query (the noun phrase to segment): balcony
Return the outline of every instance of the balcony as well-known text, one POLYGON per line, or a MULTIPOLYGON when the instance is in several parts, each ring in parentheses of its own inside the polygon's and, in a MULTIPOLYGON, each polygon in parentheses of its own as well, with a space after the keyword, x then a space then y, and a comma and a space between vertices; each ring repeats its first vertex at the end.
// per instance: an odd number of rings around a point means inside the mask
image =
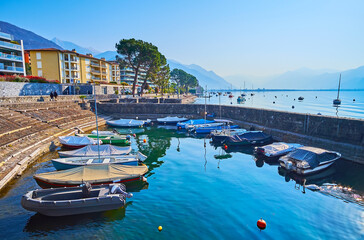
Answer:
POLYGON ((92 78, 90 79, 95 80, 101 80, 101 78, 99 77, 92 76, 92 78))
POLYGON ((96 67, 100 67, 100 64, 98 64, 91 62, 91 64, 89 65, 96 67))
POLYGON ((3 41, 0 41, 0 47, 4 47, 6 48, 13 49, 21 51, 21 45, 19 45, 3 41))
POLYGON ((106 72, 102 72, 102 74, 106 75, 108 73, 106 72))
POLYGON ((79 70, 78 67, 71 67, 71 70, 74 71, 78 71, 79 70))
POLYGON ((4 53, 0 52, 0 58, 3 59, 7 60, 18 61, 22 62, 22 56, 18 56, 4 53))
POLYGON ((95 74, 100 75, 101 72, 99 70, 95 70, 91 69, 91 73, 95 74))
POLYGON ((11 35, 6 33, 0 32, 0 38, 1 38, 9 40, 13 40, 11 35))
POLYGON ((5 71, 14 72, 23 73, 23 68, 21 67, 5 66, 7 65, 0 65, 0 71, 5 71))

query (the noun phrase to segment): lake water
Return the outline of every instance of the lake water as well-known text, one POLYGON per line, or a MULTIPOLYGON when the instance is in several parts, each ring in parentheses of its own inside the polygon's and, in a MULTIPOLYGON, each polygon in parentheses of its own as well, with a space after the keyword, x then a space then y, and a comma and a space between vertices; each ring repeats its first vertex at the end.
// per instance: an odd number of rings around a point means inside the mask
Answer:
MULTIPOLYGON (((237 91, 233 92, 234 97, 230 99, 228 96, 221 95, 220 99, 221 105, 238 105, 250 107, 279 110, 283 111, 303 113, 318 114, 333 116, 356 118, 364 119, 364 91, 340 91, 340 97, 342 103, 339 107, 333 106, 332 102, 337 96, 337 91, 257 91, 253 92, 249 91, 245 92, 247 94, 246 101, 238 104, 237 99, 241 92, 237 91), (300 96, 304 97, 304 101, 297 101, 300 96), (251 96, 251 92, 256 95, 251 96)), ((214 94, 213 93, 211 98, 207 99, 207 104, 219 104, 219 97, 214 94)), ((203 98, 198 98, 195 103, 204 104, 206 100, 203 98)))
POLYGON ((47 217, 24 210, 20 205, 21 195, 38 187, 32 176, 36 173, 55 170, 49 159, 56 157, 58 153, 50 153, 45 156, 0 194, 0 239, 186 239, 364 239, 364 202, 358 198, 364 195, 364 167, 356 164, 340 160, 329 169, 319 175, 307 179, 307 184, 335 183, 353 189, 350 193, 331 189, 325 192, 313 192, 306 189, 305 193, 298 183, 303 180, 284 174, 277 165, 256 161, 250 147, 230 149, 226 152, 219 147, 214 147, 206 139, 188 136, 184 133, 179 133, 174 130, 152 127, 144 130, 138 129, 137 136, 131 146, 149 156, 145 163, 150 169, 146 175, 149 184, 137 186, 131 190, 134 195, 123 208, 102 213, 57 218, 47 217), (267 228, 263 231, 258 230, 256 223, 261 217, 267 222, 267 228), (156 228, 160 225, 164 227, 160 233, 156 228), (219 156, 226 159, 218 160, 219 156), (354 193, 357 199, 353 199, 354 193))

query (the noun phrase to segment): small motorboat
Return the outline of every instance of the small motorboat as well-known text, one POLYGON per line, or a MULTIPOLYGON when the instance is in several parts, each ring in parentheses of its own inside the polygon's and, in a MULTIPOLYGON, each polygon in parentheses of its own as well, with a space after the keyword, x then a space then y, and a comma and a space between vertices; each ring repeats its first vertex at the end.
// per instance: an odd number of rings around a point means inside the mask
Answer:
POLYGON ((304 97, 300 96, 301 97, 298 97, 299 102, 300 101, 304 100, 304 97))
POLYGON ((205 128, 216 127, 224 125, 223 123, 218 123, 214 122, 212 123, 208 123, 204 124, 206 123, 196 124, 187 124, 185 125, 185 129, 192 132, 196 130, 194 129, 201 128, 205 128))
POLYGON ((105 156, 113 156, 124 155, 129 154, 132 150, 130 146, 126 147, 118 147, 107 144, 103 145, 99 145, 101 146, 93 145, 88 145, 82 148, 76 150, 68 151, 59 151, 58 153, 60 158, 73 157, 86 157, 105 156))
POLYGON ((196 128, 192 131, 197 134, 209 134, 212 132, 210 131, 219 130, 225 130, 239 128, 239 126, 237 125, 221 125, 217 126, 201 126, 197 128, 196 128))
POLYGON ((117 209, 125 205, 125 199, 134 196, 131 194, 127 193, 125 185, 121 184, 115 184, 96 186, 92 187, 87 183, 80 187, 57 188, 47 189, 39 189, 27 192, 23 197, 22 195, 21 204, 23 208, 29 211, 37 212, 43 215, 50 216, 64 216, 105 211, 117 209))
POLYGON ((109 156, 100 156, 100 159, 98 156, 92 157, 81 157, 65 158, 53 159, 51 160, 53 165, 56 169, 57 170, 63 170, 89 165, 95 165, 116 164, 138 166, 138 164, 144 161, 147 157, 141 153, 139 152, 135 155, 131 155, 109 156))
POLYGON ((39 186, 43 188, 47 188, 70 187, 78 186, 82 184, 87 181, 92 185, 96 185, 136 181, 140 180, 144 180, 144 174, 148 171, 148 167, 144 164, 140 166, 132 166, 116 164, 95 164, 91 165, 87 165, 66 170, 42 173, 33 176, 39 186))
POLYGON ((226 137, 226 138, 222 143, 229 145, 234 145, 238 146, 247 145, 262 145, 270 143, 273 141, 272 136, 261 131, 249 131, 240 135, 235 135, 226 137))
POLYGON ((128 128, 137 128, 142 127, 146 124, 150 123, 152 121, 148 119, 145 122, 144 120, 128 119, 121 119, 117 120, 111 121, 106 121, 107 125, 112 126, 110 127, 128 128))
POLYGON ((99 131, 93 130, 91 133, 91 134, 96 135, 98 134, 101 135, 115 136, 120 135, 116 132, 112 131, 99 131))
POLYGON ((237 98, 237 102, 240 103, 246 101, 246 99, 244 97, 240 96, 237 98))
POLYGON ((223 142, 226 138, 231 136, 243 134, 244 133, 248 131, 245 129, 240 128, 232 129, 231 129, 227 128, 229 129, 215 130, 211 131, 210 137, 211 136, 213 142, 218 143, 219 143, 223 142))
POLYGON ((212 120, 198 119, 193 119, 186 121, 177 123, 177 129, 186 129, 186 127, 187 125, 191 127, 191 126, 196 125, 198 125, 208 123, 213 123, 216 121, 212 120))
POLYGON ((301 147, 282 157, 279 160, 280 165, 285 169, 291 172, 301 175, 306 175, 318 172, 323 170, 327 168, 333 164, 337 160, 341 157, 340 153, 319 148, 311 147, 301 147))
POLYGON ((176 125, 177 123, 184 122, 188 120, 188 118, 180 117, 166 117, 164 118, 157 118, 157 120, 158 124, 169 125, 176 125))
POLYGON ((270 158, 274 158, 278 159, 278 158, 287 154, 300 147, 304 146, 300 144, 291 143, 277 142, 271 144, 260 147, 255 147, 255 151, 254 149, 255 154, 259 156, 259 157, 270 158))
POLYGON ((99 139, 101 140, 103 144, 109 144, 121 146, 130 146, 131 144, 130 140, 130 136, 128 137, 110 136, 107 137, 99 139))
MULTIPOLYGON (((62 145, 67 148, 71 148, 75 149, 84 147, 88 145, 97 145, 98 143, 96 139, 94 139, 87 137, 69 136, 61 136, 60 138, 59 136, 59 140, 62 145)), ((102 142, 103 141, 99 140, 99 144, 102 144, 102 142)))
POLYGON ((228 94, 230 95, 227 97, 232 98, 234 97, 233 94, 228 94))

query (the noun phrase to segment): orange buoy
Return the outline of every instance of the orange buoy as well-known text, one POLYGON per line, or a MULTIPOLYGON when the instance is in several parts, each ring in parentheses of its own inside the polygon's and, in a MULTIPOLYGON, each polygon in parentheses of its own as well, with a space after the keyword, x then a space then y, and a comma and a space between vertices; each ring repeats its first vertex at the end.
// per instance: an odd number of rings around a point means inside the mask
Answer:
POLYGON ((264 230, 265 229, 267 224, 266 223, 262 218, 257 221, 257 226, 260 230, 264 230))
POLYGON ((136 134, 134 132, 133 137, 136 137, 136 134))
POLYGON ((146 143, 146 139, 143 139, 143 142, 146 143))
POLYGON ((158 229, 160 231, 162 231, 162 226, 159 226, 158 229))
POLYGON ((228 147, 225 143, 224 145, 224 149, 227 150, 228 148, 228 147))

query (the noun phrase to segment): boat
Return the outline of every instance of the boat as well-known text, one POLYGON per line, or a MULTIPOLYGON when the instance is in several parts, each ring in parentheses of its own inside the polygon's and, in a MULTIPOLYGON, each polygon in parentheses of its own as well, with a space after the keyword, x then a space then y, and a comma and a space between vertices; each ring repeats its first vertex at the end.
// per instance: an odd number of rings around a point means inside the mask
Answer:
POLYGON ((315 173, 323 170, 327 168, 333 164, 337 160, 341 157, 340 153, 319 148, 305 146, 305 147, 298 148, 285 156, 281 157, 279 160, 280 166, 289 171, 301 175, 306 175, 315 173))
POLYGON ((58 153, 60 158, 73 157, 85 157, 106 156, 116 156, 129 154, 132 150, 130 146, 124 147, 118 147, 107 144, 103 145, 99 145, 101 146, 93 145, 88 145, 82 148, 76 150, 68 151, 59 151, 58 153))
POLYGON ((230 93, 228 97, 230 98, 232 98, 235 97, 231 94, 230 93))
POLYGON ((261 131, 249 131, 240 135, 235 135, 226 137, 226 138, 222 143, 229 145, 234 145, 238 146, 247 145, 262 145, 270 143, 273 141, 272 136, 261 131))
POLYGON ((126 197, 132 197, 132 194, 127 193, 125 185, 121 184, 113 184, 90 187, 87 183, 80 187, 59 188, 45 189, 39 189, 30 191, 23 195, 21 200, 21 204, 23 208, 29 211, 37 212, 43 215, 50 216, 64 216, 82 214, 105 211, 117 209, 125 205, 126 197))
POLYGON ((193 132, 197 134, 209 134, 212 132, 210 131, 219 130, 223 130, 239 128, 239 126, 237 125, 226 125, 219 123, 220 125, 211 126, 207 125, 199 126, 193 129, 192 132, 193 132))
POLYGON ((177 123, 177 129, 186 129, 187 124, 189 126, 204 124, 207 123, 213 123, 216 121, 212 120, 198 119, 193 119, 186 121, 177 123))
POLYGON ((278 160, 278 158, 287 154, 300 147, 304 146, 300 144, 291 143, 277 142, 271 144, 260 147, 255 147, 255 151, 254 149, 255 154, 259 157, 270 158, 274 158, 278 160))
POLYGON ((112 127, 126 128, 130 128, 135 127, 135 128, 142 127, 146 124, 147 124, 151 122, 149 119, 145 121, 144 120, 128 119, 120 119, 118 120, 110 121, 106 121, 106 124, 112 127))
POLYGON ((301 97, 298 97, 299 102, 300 101, 304 100, 304 97, 300 96, 301 97))
POLYGON ((341 81, 341 75, 340 73, 339 82, 338 89, 337 98, 333 100, 333 104, 336 105, 340 105, 341 104, 341 100, 339 98, 340 89, 341 81))
POLYGON ((98 131, 98 132, 97 134, 97 130, 94 130, 90 133, 94 135, 100 134, 98 135, 106 135, 115 136, 120 135, 116 132, 112 131, 98 131))
POLYGON ((157 118, 157 120, 158 124, 171 125, 175 125, 180 122, 183 122, 188 120, 188 118, 180 117, 182 118, 178 117, 166 117, 164 118, 157 118))
MULTIPOLYGON (((88 145, 96 145, 98 144, 98 140, 87 137, 69 136, 60 136, 59 139, 60 143, 65 147, 67 148, 71 148, 75 149, 84 147, 88 145)), ((101 144, 103 143, 99 140, 99 143, 101 144)))
POLYGON ((243 134, 244 133, 248 131, 245 129, 239 128, 235 128, 237 129, 231 129, 215 130, 211 131, 210 137, 211 136, 213 142, 218 143, 219 143, 223 142, 226 138, 231 136, 243 134))
POLYGON ((53 165, 56 169, 57 170, 63 170, 89 165, 97 165, 116 164, 136 166, 147 158, 146 156, 139 152, 135 155, 130 155, 108 156, 103 156, 97 157, 99 156, 89 157, 81 157, 63 158, 53 159, 51 160, 53 165))
POLYGON ((237 101, 238 103, 246 101, 246 99, 244 97, 240 96, 238 96, 237 101))
POLYGON ((100 139, 103 144, 109 144, 123 146, 131 146, 130 137, 128 138, 116 136, 107 136, 109 137, 101 138, 100 139))
POLYGON ((148 171, 148 167, 144 164, 140 166, 131 166, 116 164, 97 164, 95 165, 88 165, 60 171, 41 173, 33 176, 39 186, 43 188, 71 187, 78 186, 84 182, 88 182, 92 185, 96 185, 136 181, 140 180, 144 180, 143 175, 148 171))

